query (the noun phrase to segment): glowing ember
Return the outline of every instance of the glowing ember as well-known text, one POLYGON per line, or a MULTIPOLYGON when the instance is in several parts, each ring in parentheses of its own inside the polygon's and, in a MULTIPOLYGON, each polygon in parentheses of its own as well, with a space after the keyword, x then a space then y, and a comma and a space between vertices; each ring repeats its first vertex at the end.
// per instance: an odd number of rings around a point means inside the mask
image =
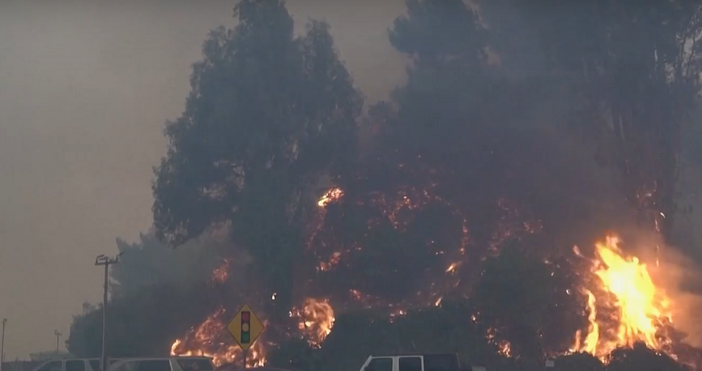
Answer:
POLYGON ((455 273, 461 262, 452 262, 445 271, 447 273, 455 273))
POLYGON ((439 298, 435 300, 434 305, 438 307, 439 306, 440 306, 443 300, 443 297, 439 297, 439 298))
POLYGON ((406 315, 407 315, 407 310, 403 308, 398 308, 392 310, 389 315, 391 324, 393 322, 395 318, 402 317, 406 315))
POLYGON ((670 311, 670 300, 666 294, 654 284, 646 265, 642 263, 635 257, 625 257, 618 245, 620 241, 617 237, 608 236, 605 243, 596 244, 597 260, 593 261, 592 271, 601 281, 603 291, 608 294, 598 298, 591 290, 583 289, 583 293, 588 296, 589 328, 583 339, 583 334, 578 332, 573 350, 587 352, 602 358, 617 347, 631 347, 637 342, 643 342, 651 349, 661 349, 664 341, 658 335, 663 325, 672 322, 670 311), (606 308, 608 312, 614 312, 613 318, 601 318, 597 308, 606 308))
POLYGON ((228 278, 231 259, 223 259, 223 263, 212 272, 211 280, 213 283, 220 284, 224 283, 228 278))
POLYGON ((502 339, 498 339, 497 334, 494 328, 489 328, 487 332, 486 337, 488 341, 496 346, 499 354, 506 357, 511 358, 512 356, 511 348, 511 344, 509 341, 502 339))
POLYGON ((335 200, 336 200, 342 197, 344 193, 342 189, 338 188, 333 188, 329 190, 318 200, 318 203, 317 203, 319 207, 324 207, 335 200))
MULTIPOLYGON (((183 339, 178 339, 171 345, 171 356, 199 356, 212 357, 214 364, 218 367, 222 365, 241 361, 243 354, 242 350, 236 345, 226 329, 226 324, 222 318, 226 311, 224 307, 220 307, 212 314, 206 318, 204 322, 197 327, 192 329, 185 335, 183 339)), ((247 357, 247 367, 259 367, 265 365, 266 361, 265 356, 264 343, 259 339, 249 350, 247 357)))
POLYGON ((317 269, 321 271, 328 271, 333 267, 338 264, 341 258, 341 252, 334 252, 329 260, 325 262, 324 261, 320 262, 318 267, 317 269))
POLYGON ((334 311, 332 307, 326 299, 319 300, 311 298, 306 298, 302 308, 295 308, 290 312, 290 316, 299 319, 298 327, 301 331, 303 335, 312 346, 319 347, 331 331, 334 323, 334 311))

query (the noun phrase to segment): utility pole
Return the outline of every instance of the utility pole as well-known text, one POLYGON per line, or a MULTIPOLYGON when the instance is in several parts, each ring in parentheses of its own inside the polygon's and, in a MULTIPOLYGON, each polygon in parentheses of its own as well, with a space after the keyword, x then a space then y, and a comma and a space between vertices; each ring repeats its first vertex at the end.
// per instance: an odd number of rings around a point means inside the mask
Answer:
POLYGON ((56 352, 58 355, 59 351, 59 339, 61 335, 62 337, 62 333, 60 333, 57 329, 56 331, 55 329, 54 334, 56 337, 56 352))
POLYGON ((4 347, 5 331, 5 327, 8 319, 4 318, 2 320, 2 338, 0 346, 0 371, 2 371, 2 363, 4 362, 5 356, 4 347))
POLYGON ((107 311, 108 293, 109 271, 109 267, 110 265, 119 263, 120 252, 115 258, 111 258, 104 255, 100 255, 96 257, 95 264, 97 266, 104 266, 104 284, 103 301, 102 340, 101 370, 104 371, 107 369, 106 337, 107 325, 107 311))

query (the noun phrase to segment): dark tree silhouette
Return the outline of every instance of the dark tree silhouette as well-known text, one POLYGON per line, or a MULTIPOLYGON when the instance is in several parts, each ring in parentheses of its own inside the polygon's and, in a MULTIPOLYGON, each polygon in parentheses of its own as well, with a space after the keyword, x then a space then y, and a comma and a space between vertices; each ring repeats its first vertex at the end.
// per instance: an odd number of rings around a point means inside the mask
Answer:
POLYGON ((313 199, 319 195, 314 186, 322 176, 339 178, 355 155, 356 123, 362 104, 362 97, 352 84, 352 78, 337 56, 327 23, 312 21, 303 37, 296 38, 293 33, 293 21, 281 0, 243 0, 234 8, 239 24, 232 30, 220 28, 212 32, 203 46, 204 60, 195 65, 191 79, 192 90, 182 117, 168 124, 165 132, 170 142, 168 153, 156 171, 154 186, 154 219, 159 237, 175 246, 199 235, 209 227, 223 223, 230 223, 233 241, 249 250, 255 259, 251 267, 267 285, 271 293, 278 293, 279 315, 285 315, 291 304, 295 269, 303 266, 303 233, 313 199))

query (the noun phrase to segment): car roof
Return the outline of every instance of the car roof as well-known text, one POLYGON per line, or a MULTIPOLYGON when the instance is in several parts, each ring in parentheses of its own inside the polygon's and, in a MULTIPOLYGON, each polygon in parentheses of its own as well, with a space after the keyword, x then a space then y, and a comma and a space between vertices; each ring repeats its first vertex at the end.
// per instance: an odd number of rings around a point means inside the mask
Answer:
POLYGON ((373 354, 369 356, 372 357, 393 357, 418 356, 446 356, 457 357, 457 354, 453 353, 396 353, 392 354, 373 354))
MULTIPOLYGON (((256 367, 246 368, 247 371, 289 371, 291 370, 285 369, 265 366, 261 366, 263 367, 256 367)), ((225 365, 218 367, 217 366, 217 370, 244 370, 241 366, 233 363, 225 365)))
POLYGON ((213 357, 199 356, 174 356, 172 357, 144 357, 124 358, 118 359, 117 363, 123 363, 133 361, 139 361, 162 360, 166 360, 171 361, 169 360, 191 359, 189 360, 198 359, 207 360, 211 361, 213 357))

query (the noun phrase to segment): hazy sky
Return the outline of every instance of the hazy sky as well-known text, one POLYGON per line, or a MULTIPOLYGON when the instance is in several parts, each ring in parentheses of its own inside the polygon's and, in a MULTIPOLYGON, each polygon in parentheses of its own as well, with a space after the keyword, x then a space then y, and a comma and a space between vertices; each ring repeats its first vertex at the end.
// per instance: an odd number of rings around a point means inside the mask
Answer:
MULTIPOLYGON (((72 314, 81 313, 83 301, 101 301, 102 271, 93 265, 96 254, 114 253, 116 236, 132 240, 151 225, 151 168, 166 151, 161 132, 165 119, 178 117, 189 89, 190 65, 200 58, 200 45, 209 30, 219 25, 233 26, 232 9, 236 1, 208 0, 75 1, 0 0, 0 317, 8 318, 5 348, 8 360, 55 348, 54 328, 68 335, 72 314)), ((389 46, 386 30, 403 10, 403 0, 290 0, 287 5, 300 26, 309 17, 326 19, 332 26, 332 32, 343 59, 370 100, 380 99, 405 76, 400 57, 389 46)))

